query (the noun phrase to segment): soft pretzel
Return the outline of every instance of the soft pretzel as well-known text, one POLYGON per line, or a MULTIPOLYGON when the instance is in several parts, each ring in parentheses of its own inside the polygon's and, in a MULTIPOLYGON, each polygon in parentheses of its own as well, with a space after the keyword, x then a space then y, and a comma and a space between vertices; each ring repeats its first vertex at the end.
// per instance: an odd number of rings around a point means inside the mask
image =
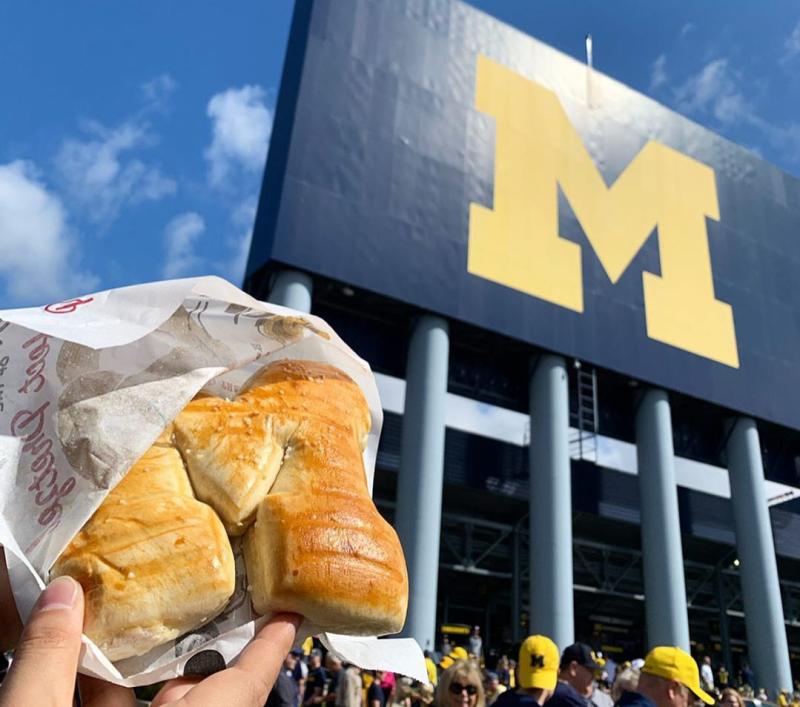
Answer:
POLYGON ((405 619, 408 590, 407 572, 401 546, 393 528, 380 516, 368 492, 363 455, 370 424, 370 412, 360 388, 340 370, 328 365, 304 361, 283 361, 264 368, 237 401, 266 415, 284 451, 280 469, 271 491, 259 505, 255 523, 245 534, 244 551, 253 604, 259 613, 290 611, 302 614, 323 630, 358 635, 395 633, 401 629, 405 619))
POLYGON ((141 457, 109 495, 54 564, 50 576, 71 575, 82 585, 85 594, 86 612, 84 631, 112 661, 143 654, 149 650, 203 624, 221 612, 234 590, 235 573, 233 553, 223 526, 213 509, 194 498, 180 455, 173 447, 156 444, 141 457))

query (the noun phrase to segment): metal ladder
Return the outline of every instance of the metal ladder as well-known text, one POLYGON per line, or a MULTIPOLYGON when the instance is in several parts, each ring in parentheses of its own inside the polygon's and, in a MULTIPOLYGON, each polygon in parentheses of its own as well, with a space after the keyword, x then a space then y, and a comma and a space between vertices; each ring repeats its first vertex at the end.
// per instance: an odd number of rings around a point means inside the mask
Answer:
POLYGON ((596 463, 598 450, 597 439, 599 418, 597 400, 597 384, 595 371, 594 367, 584 367, 579 360, 575 360, 577 410, 570 413, 570 454, 573 459, 582 459, 596 463))

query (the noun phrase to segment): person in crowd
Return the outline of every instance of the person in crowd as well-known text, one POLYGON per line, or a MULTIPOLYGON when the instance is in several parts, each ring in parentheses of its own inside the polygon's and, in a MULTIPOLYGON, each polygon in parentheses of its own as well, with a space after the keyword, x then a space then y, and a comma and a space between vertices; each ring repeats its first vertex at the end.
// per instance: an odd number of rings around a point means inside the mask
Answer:
POLYGON ((480 672, 473 662, 465 660, 458 660, 449 667, 441 674, 439 683, 437 687, 434 700, 436 707, 485 707, 485 696, 480 672))
POLYGON ((390 707, 412 707, 412 703, 414 696, 414 681, 410 678, 401 676, 397 678, 396 683, 394 697, 393 701, 390 707))
POLYGON ((496 670, 501 684, 503 684, 507 689, 510 685, 510 666, 508 657, 504 654, 497 660, 496 670))
POLYGON ((595 670, 591 687, 591 691, 588 695, 589 707, 613 707, 613 702, 608 689, 608 675, 606 671, 606 660, 603 658, 602 653, 598 653, 595 658, 595 662, 601 667, 597 670, 595 670))
POLYGON ((742 677, 742 684, 748 685, 751 689, 751 690, 755 691, 755 675, 747 660, 743 660, 741 669, 742 677))
POLYGON ((425 649, 424 654, 427 675, 430 683, 434 686, 436 686, 438 679, 438 673, 436 664, 430 651, 426 650, 425 649))
POLYGON ((609 686, 613 685, 616 680, 618 666, 615 660, 611 656, 607 656, 605 664, 605 670, 607 674, 607 680, 609 686))
POLYGON ((361 707, 362 701, 362 682, 360 669, 357 666, 349 665, 341 669, 335 690, 335 707, 361 707))
POLYGON ((444 633, 442 644, 442 649, 441 651, 443 657, 451 653, 454 647, 448 635, 444 633))
POLYGON ((469 638, 468 645, 469 653, 480 661, 483 649, 479 626, 475 625, 469 638))
MULTIPOLYGON (((551 699, 549 707, 591 707, 593 698, 597 699, 595 685, 595 672, 602 668, 590 647, 582 643, 576 643, 567 647, 562 653, 559 668, 558 683, 551 699)), ((599 707, 609 707, 605 702, 599 707)), ((611 703, 610 697, 603 695, 611 703)))
POLYGON ((620 670, 617 670, 616 677, 611 690, 611 697, 615 704, 618 702, 624 692, 637 692, 640 671, 629 665, 620 670))
POLYGON ((768 696, 765 688, 761 687, 758 691, 756 695, 755 699, 762 701, 768 701, 768 696))
POLYGON ((342 662, 331 653, 327 653, 325 657, 325 667, 327 674, 327 682, 324 701, 330 706, 335 705, 336 694, 336 690, 342 669, 342 662))
POLYGON ((725 688, 722 692, 720 701, 719 703, 721 707, 745 707, 744 700, 737 690, 730 688, 725 688))
POLYGON ((309 666, 307 678, 306 678, 302 702, 305 707, 322 704, 324 698, 323 695, 328 677, 325 669, 322 665, 322 652, 319 648, 314 648, 309 655, 309 666))
POLYGON ((434 699, 434 686, 430 685, 420 684, 416 691, 414 699, 412 699, 412 707, 427 707, 433 703, 434 699))
POLYGON ((293 649, 292 652, 296 659, 293 671, 293 678, 296 686, 297 694, 297 698, 296 703, 297 707, 301 704, 305 689, 305 685, 308 674, 308 666, 304 659, 304 654, 302 649, 293 649))
POLYGON ((499 696, 507 690, 506 686, 501 683, 497 674, 497 673, 489 671, 486 674, 485 697, 487 706, 492 705, 499 696))
POLYGON ((370 671, 372 678, 371 682, 367 690, 366 699, 366 707, 386 707, 386 703, 385 694, 380 684, 384 674, 382 671, 370 671))
POLYGON ((641 671, 636 691, 624 691, 614 707, 689 707, 693 695, 709 705, 716 704, 714 699, 701 688, 699 672, 697 664, 688 653, 677 647, 656 647, 648 653, 641 671))
POLYGON ((384 693, 385 704, 390 705, 392 704, 395 698, 396 686, 396 677, 394 673, 389 671, 385 671, 381 673, 381 677, 379 681, 380 686, 384 693))
POLYGON ((739 692, 743 699, 753 699, 755 695, 753 689, 747 684, 740 684, 739 692))
POLYGON ((452 666, 455 662, 468 660, 469 658, 467 651, 463 647, 457 646, 452 649, 450 653, 444 656, 440 662, 440 667, 445 670, 452 666))
POLYGON ((701 685, 706 692, 713 693, 714 691, 714 678, 711 657, 707 655, 703 657, 700 672, 700 679, 701 685))
POLYGON ((717 684, 719 688, 723 688, 729 687, 729 682, 730 678, 729 673, 724 663, 720 665, 720 666, 717 672, 717 684))
POLYGON ((551 639, 540 634, 527 637, 520 646, 518 668, 518 686, 513 690, 509 690, 498 697, 494 703, 495 707, 541 707, 549 699, 555 690, 558 678, 559 660, 558 649, 551 639))
POLYGON ((294 678, 294 670, 298 657, 291 652, 285 657, 284 662, 266 702, 266 707, 297 707, 298 696, 297 687, 294 678))

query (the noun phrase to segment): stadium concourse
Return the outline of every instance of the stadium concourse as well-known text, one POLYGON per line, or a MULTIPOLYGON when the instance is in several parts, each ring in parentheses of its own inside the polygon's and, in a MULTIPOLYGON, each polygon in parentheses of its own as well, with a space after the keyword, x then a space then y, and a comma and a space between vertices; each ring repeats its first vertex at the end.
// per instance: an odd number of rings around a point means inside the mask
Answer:
POLYGON ((246 277, 250 294, 325 318, 376 371, 385 415, 373 491, 379 507, 398 529, 409 566, 412 593, 405 631, 429 651, 441 650, 445 626, 481 626, 484 655, 494 661, 531 633, 549 635, 561 650, 579 640, 619 662, 644 656, 653 646, 676 646, 735 675, 752 670, 754 684, 776 695, 800 676, 800 410, 789 392, 800 388, 800 333, 794 321, 800 300, 793 268, 800 217, 800 181, 607 76, 455 0, 423 4, 407 0, 302 0, 296 3, 246 277))

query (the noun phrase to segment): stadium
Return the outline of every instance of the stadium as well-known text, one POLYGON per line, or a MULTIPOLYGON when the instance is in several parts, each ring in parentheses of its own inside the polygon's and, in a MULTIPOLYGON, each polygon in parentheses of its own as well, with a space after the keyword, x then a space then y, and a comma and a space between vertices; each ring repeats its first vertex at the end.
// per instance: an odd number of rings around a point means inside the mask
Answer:
POLYGON ((724 664, 733 675, 750 664, 761 687, 787 689, 800 671, 800 413, 794 397, 800 386, 796 236, 800 230, 800 182, 745 150, 587 66, 456 0, 297 0, 246 276, 246 289, 255 296, 324 317, 371 366, 378 376, 385 415, 373 496, 403 540, 412 583, 406 633, 430 649, 465 626, 480 624, 487 648, 505 650, 530 632, 550 635, 561 648, 578 639, 619 660, 642 655, 651 645, 676 645, 724 664))

